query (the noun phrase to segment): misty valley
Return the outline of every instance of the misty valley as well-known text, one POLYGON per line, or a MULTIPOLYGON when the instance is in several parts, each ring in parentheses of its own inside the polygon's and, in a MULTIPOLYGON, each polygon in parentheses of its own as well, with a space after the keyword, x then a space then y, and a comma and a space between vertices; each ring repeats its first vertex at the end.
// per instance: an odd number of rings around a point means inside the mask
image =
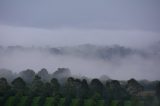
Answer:
POLYGON ((0 106, 160 106, 160 0, 0 0, 0 106))

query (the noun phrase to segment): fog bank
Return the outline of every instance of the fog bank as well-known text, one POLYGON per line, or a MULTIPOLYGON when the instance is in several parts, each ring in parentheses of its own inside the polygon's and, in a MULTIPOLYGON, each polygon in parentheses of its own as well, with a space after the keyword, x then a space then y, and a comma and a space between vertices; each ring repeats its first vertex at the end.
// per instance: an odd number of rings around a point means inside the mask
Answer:
POLYGON ((14 72, 19 72, 26 69, 31 68, 29 69, 34 69, 36 72, 43 68, 45 68, 51 73, 53 73, 57 68, 66 67, 64 68, 69 68, 71 70, 72 74, 76 75, 92 77, 99 77, 102 75, 106 75, 114 79, 128 79, 132 78, 141 79, 158 80, 160 77, 159 78, 160 73, 159 68, 160 70, 159 62, 160 64, 160 56, 156 50, 157 55, 155 52, 139 51, 132 50, 129 52, 125 50, 129 50, 127 49, 120 49, 120 47, 112 47, 112 51, 113 50, 118 53, 108 52, 108 55, 100 54, 98 53, 102 53, 104 52, 103 51, 99 52, 96 50, 103 49, 105 51, 110 49, 106 49, 100 46, 94 46, 92 45, 95 50, 94 52, 89 52, 92 49, 86 49, 91 46, 83 45, 82 46, 76 47, 62 47, 61 49, 55 48, 54 49, 54 50, 62 50, 58 52, 56 51, 49 51, 53 49, 53 48, 28 48, 17 49, 5 48, 1 49, 0 56, 0 68, 6 68, 11 70, 14 72), (80 52, 76 52, 77 48, 80 52), (87 50, 89 54, 90 55, 86 54, 87 50), (110 58, 106 57, 110 55, 110 58), (67 52, 67 50, 69 51, 71 52, 67 52))

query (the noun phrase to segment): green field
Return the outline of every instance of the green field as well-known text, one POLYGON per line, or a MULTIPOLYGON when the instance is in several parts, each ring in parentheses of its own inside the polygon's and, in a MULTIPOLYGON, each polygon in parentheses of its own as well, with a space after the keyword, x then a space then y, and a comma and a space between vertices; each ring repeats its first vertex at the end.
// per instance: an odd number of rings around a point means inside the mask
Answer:
POLYGON ((47 97, 45 102, 44 105, 45 106, 53 106, 54 98, 52 97, 47 97))
MULTIPOLYGON (((27 96, 23 96, 17 101, 16 97, 15 96, 11 96, 9 97, 8 97, 6 101, 3 102, 5 102, 4 105, 1 105, 0 103, 0 106, 25 106, 26 103, 28 98, 27 96)), ((83 105, 81 106, 105 106, 105 101, 103 100, 96 100, 96 101, 92 99, 85 99, 83 105)), ((44 104, 41 105, 44 106, 54 106, 53 104, 55 99, 53 98, 55 97, 46 97, 44 104)), ((40 101, 40 97, 35 97, 32 99, 31 106, 39 106, 40 101)), ((71 100, 70 106, 80 106, 80 100, 75 98, 71 100)), ((129 101, 123 101, 123 106, 133 106, 133 101, 127 100, 129 101)), ((61 98, 58 103, 58 106, 65 106, 65 100, 66 100, 65 98, 61 98)), ((112 100, 109 106, 120 106, 118 105, 119 101, 115 100, 112 100)), ((136 106, 144 106, 144 101, 139 101, 141 102, 137 102, 136 106)), ((2 97, 0 97, 0 100, 2 100, 2 97)), ((153 106, 159 106, 157 105, 159 104, 155 105, 153 106)), ((135 106, 135 102, 134 105, 135 106)))

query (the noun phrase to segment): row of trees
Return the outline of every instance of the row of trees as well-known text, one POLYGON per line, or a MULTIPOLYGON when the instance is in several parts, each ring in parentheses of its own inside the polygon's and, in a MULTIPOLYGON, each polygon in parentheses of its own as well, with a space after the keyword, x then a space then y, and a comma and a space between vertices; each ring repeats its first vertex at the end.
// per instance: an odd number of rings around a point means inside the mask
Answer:
MULTIPOLYGON (((53 97, 58 100, 57 101, 61 98, 66 98, 66 104, 69 104, 73 98, 77 98, 81 100, 91 98, 96 101, 97 100, 103 99, 107 103, 108 103, 112 100, 118 100, 122 101, 126 100, 130 100, 131 98, 140 96, 140 94, 144 89, 142 85, 137 81, 135 79, 131 79, 126 82, 126 84, 121 84, 121 82, 117 80, 110 80, 102 81, 98 79, 86 80, 88 79, 80 79, 71 77, 70 71, 68 69, 60 68, 54 73, 54 77, 52 78, 51 78, 46 69, 42 69, 41 71, 36 74, 33 70, 28 70, 21 72, 19 77, 16 78, 10 82, 8 82, 6 78, 0 78, 0 97, 6 98, 10 96, 15 96, 19 97, 24 96, 28 96, 30 99, 27 100, 32 100, 34 96, 35 97, 40 96, 42 100, 40 100, 43 104, 45 96, 46 97, 53 97)), ((158 82, 156 87, 155 88, 156 94, 159 99, 160 99, 160 82, 158 82)), ((29 101, 26 103, 30 103, 29 101)))
POLYGON ((58 78, 52 78, 49 82, 47 81, 43 81, 41 77, 37 75, 35 75, 32 82, 31 83, 27 83, 31 81, 27 81, 27 82, 22 78, 20 77, 16 78, 9 84, 5 78, 0 78, 0 96, 3 96, 7 94, 12 95, 20 94, 22 95, 26 95, 43 96, 41 95, 48 96, 53 96, 60 95, 65 97, 69 96, 72 98, 87 98, 97 96, 95 97, 101 98, 105 98, 122 99, 126 99, 131 95, 136 95, 143 90, 143 86, 140 85, 137 81, 133 79, 129 80, 127 84, 122 86, 118 80, 110 80, 105 82, 107 83, 103 83, 98 79, 92 79, 89 83, 86 79, 80 80, 82 79, 75 79, 72 77, 66 78, 68 79, 63 79, 64 81, 60 83, 57 79, 58 78))
POLYGON ((30 69, 25 70, 18 73, 14 73, 10 70, 6 69, 0 69, 0 77, 4 77, 10 82, 14 79, 18 77, 19 77, 23 78, 26 83, 32 83, 33 79, 34 79, 35 75, 37 75, 41 77, 41 80, 46 82, 51 80, 52 78, 56 78, 60 80, 60 79, 67 78, 71 76, 71 73, 69 69, 67 68, 59 68, 55 71, 53 73, 49 73, 47 70, 47 69, 44 68, 42 69, 36 73, 34 70, 30 69))

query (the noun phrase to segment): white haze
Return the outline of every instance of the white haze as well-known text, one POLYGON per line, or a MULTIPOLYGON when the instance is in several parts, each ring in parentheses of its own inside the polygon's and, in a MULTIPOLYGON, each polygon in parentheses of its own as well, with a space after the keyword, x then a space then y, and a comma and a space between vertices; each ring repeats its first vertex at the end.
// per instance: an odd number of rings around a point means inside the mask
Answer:
MULTIPOLYGON (((56 70, 56 68, 62 67, 66 67, 70 69, 73 74, 79 75, 83 76, 83 75, 91 77, 98 77, 104 74, 112 78, 117 79, 128 79, 132 78, 153 80, 160 79, 160 59, 153 55, 153 58, 149 58, 145 59, 138 55, 131 55, 125 58, 115 58, 111 61, 106 61, 99 59, 88 59, 86 58, 73 56, 55 55, 44 52, 35 51, 25 52, 20 52, 16 51, 16 52, 10 54, 6 54, 0 55, 0 68, 5 68, 13 70, 15 72, 19 72, 26 69, 30 68, 38 71, 42 68, 47 68, 50 73, 56 70)), ((116 44, 121 45, 127 47, 135 48, 140 50, 145 49, 150 46, 156 42, 160 41, 160 36, 159 32, 155 32, 139 30, 118 30, 96 29, 86 29, 66 28, 48 29, 44 29, 28 27, 20 27, 1 25, 0 28, 0 45, 7 46, 17 45, 28 46, 38 46, 42 47, 49 46, 51 47, 56 46, 72 46, 81 44, 85 44, 106 45, 112 45, 116 44)), ((147 50, 150 51, 150 49, 147 50)))
POLYGON ((47 29, 36 28, 30 27, 18 27, 12 26, 0 25, 0 45, 9 46, 13 45, 32 46, 64 46, 68 45, 70 46, 82 44, 86 44, 91 43, 89 44, 108 45, 112 45, 116 44, 124 46, 126 46, 134 48, 145 48, 160 40, 160 33, 158 32, 147 31, 139 30, 117 30, 97 29, 85 29, 67 28, 47 29))
POLYGON ((81 57, 74 56, 56 55, 50 54, 49 52, 31 51, 14 51, 16 52, 1 54, 0 57, 0 68, 5 68, 10 69, 14 72, 19 72, 26 69, 31 68, 29 69, 34 69, 36 72, 43 68, 47 68, 50 73, 53 73, 56 69, 60 67, 64 67, 69 68, 74 75, 86 76, 91 77, 99 77, 102 75, 106 75, 114 79, 131 79, 129 78, 144 79, 155 80, 160 79, 160 70, 159 72, 160 67, 159 62, 160 64, 160 60, 155 58, 156 57, 146 58, 146 59, 138 55, 131 55, 127 57, 124 58, 116 57, 111 60, 91 59, 89 59, 81 57))

